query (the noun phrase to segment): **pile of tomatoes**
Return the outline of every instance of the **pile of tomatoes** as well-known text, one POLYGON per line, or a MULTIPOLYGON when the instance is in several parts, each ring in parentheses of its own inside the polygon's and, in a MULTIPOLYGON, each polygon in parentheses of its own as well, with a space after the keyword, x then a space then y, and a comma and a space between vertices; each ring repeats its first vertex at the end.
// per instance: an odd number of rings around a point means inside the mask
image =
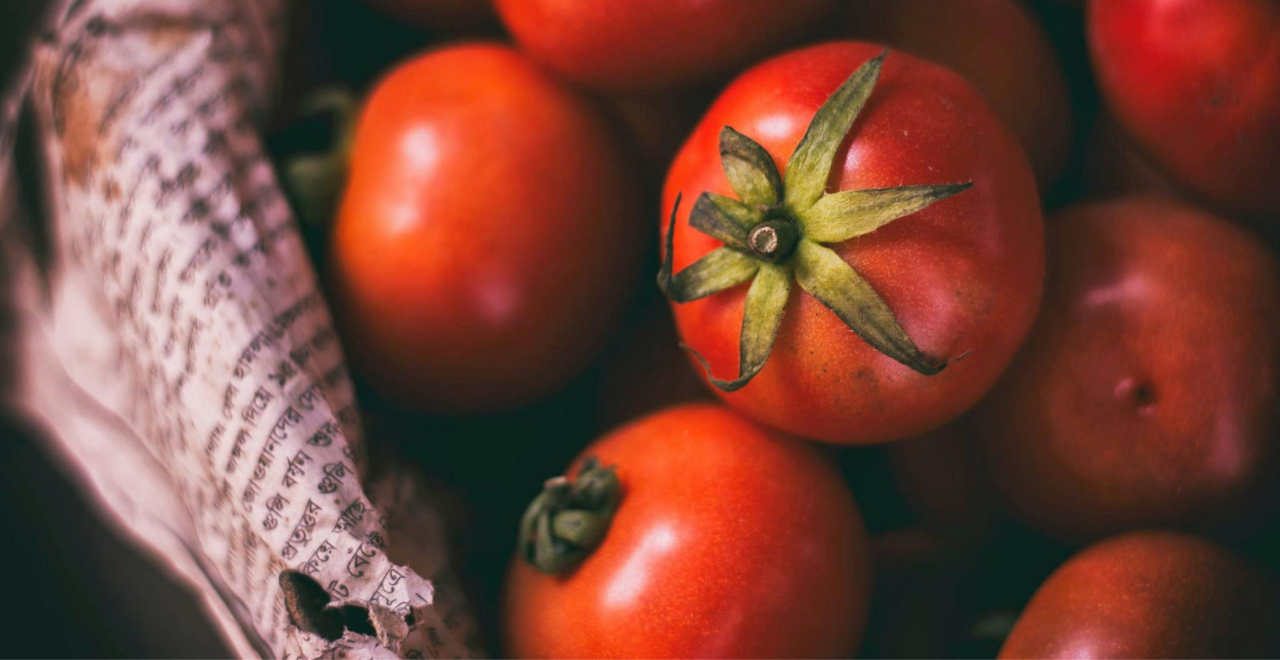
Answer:
MULTIPOLYGON (((315 255, 361 395, 375 460, 413 463, 455 491, 457 559, 494 646, 515 657, 826 657, 830 656, 1173 657, 1268 656, 1280 649, 1280 302, 1280 3, 1276 0, 374 0, 328 0, 308 9, 293 53, 312 74, 286 83, 299 91, 317 77, 365 87, 358 104, 332 121, 331 154, 300 154, 337 172, 292 183, 297 200, 333 199, 312 231, 315 255)), ((285 145, 282 164, 301 155, 285 145)))

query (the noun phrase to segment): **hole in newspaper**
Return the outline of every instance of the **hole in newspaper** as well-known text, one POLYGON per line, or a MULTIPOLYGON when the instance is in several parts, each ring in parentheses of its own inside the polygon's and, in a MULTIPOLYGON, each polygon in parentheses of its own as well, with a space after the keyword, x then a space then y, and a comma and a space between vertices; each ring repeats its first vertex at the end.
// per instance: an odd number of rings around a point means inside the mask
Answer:
POLYGON ((331 596, 318 582, 303 573, 288 570, 281 573, 279 580, 285 601, 286 609, 292 624, 302 630, 332 641, 340 639, 346 630, 362 635, 375 636, 376 632, 370 619, 368 609, 357 605, 348 604, 337 607, 330 606, 331 596))
POLYGON ((376 636, 376 631, 369 617, 369 612, 367 608, 354 605, 343 605, 341 609, 344 624, 346 629, 356 633, 371 636, 376 636))
POLYGON ((316 634, 330 641, 339 639, 344 631, 344 624, 339 613, 326 607, 331 599, 327 591, 315 580, 301 573, 294 571, 283 571, 279 578, 289 619, 293 625, 304 631, 316 634))

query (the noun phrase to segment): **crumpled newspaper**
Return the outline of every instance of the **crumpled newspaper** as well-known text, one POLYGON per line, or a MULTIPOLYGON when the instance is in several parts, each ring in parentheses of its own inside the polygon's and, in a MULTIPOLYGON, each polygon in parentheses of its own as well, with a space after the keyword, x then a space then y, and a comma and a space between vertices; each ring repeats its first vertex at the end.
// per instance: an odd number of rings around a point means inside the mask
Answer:
POLYGON ((0 106, 0 281, 19 309, 17 405, 46 427, 51 450, 106 516, 194 588, 235 651, 243 657, 447 657, 479 654, 475 624, 449 574, 442 519, 420 499, 415 481, 398 473, 369 475, 354 394, 328 312, 290 210, 262 148, 260 132, 279 75, 277 62, 288 8, 283 0, 68 0, 53 9, 48 29, 34 44, 31 62, 0 106), (14 158, 18 128, 34 134, 36 163, 14 158), (45 199, 20 200, 19 167, 23 176, 42 181, 45 199), (46 216, 40 225, 23 221, 23 211, 39 205, 46 216))

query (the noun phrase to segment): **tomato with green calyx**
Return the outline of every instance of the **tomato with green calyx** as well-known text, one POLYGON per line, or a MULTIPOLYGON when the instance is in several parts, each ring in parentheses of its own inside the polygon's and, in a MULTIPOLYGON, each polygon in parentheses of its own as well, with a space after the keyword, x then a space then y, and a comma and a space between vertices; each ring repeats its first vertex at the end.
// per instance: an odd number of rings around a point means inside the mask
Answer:
POLYGON ((1034 321, 1043 279, 1043 231, 1035 182, 1021 148, 971 85, 954 73, 911 56, 856 42, 838 42, 806 48, 774 58, 742 74, 717 100, 678 155, 668 175, 664 196, 672 227, 663 232, 664 258, 658 282, 673 304, 679 332, 720 396, 739 411, 784 431, 831 442, 866 443, 898 439, 937 428, 974 404, 998 378, 1034 321))
POLYGON ((579 373, 602 346, 627 301, 641 257, 643 224, 637 220, 637 182, 606 122, 591 103, 508 46, 472 42, 428 53, 398 67, 376 87, 362 110, 351 145, 349 176, 333 231, 330 265, 336 319, 354 370, 382 395, 412 408, 447 414, 483 412, 515 407, 547 395, 579 373))
POLYGON ((1199 198, 1231 213, 1273 218, 1280 214, 1280 3, 1275 0, 1093 0, 1088 4, 1087 28, 1090 51, 1102 96, 1118 122, 1144 153, 1181 186, 1199 198))
POLYGON ((1274 581, 1214 543, 1177 533, 1150 531, 1116 537, 1093 545, 1068 560, 1044 582, 1022 613, 1000 651, 999 658, 1198 658, 1273 657, 1278 650, 1276 586, 1274 581))
POLYGON ((510 657, 849 657, 857 649, 867 612, 870 572, 864 527, 856 503, 837 470, 811 445, 778 436, 713 403, 671 408, 618 429, 587 448, 570 472, 576 479, 552 478, 525 514, 505 593, 505 640, 510 657))
POLYGON ((1069 208, 1049 222, 1049 276, 1044 308, 1022 352, 973 416, 982 461, 1002 503, 1028 524, 1061 540, 1085 541, 1121 532, 1152 527, 1177 527, 1219 532, 1245 531, 1259 518, 1276 510, 1274 471, 1280 457, 1280 263, 1267 247, 1241 228, 1184 203, 1161 198, 1130 198, 1069 208))

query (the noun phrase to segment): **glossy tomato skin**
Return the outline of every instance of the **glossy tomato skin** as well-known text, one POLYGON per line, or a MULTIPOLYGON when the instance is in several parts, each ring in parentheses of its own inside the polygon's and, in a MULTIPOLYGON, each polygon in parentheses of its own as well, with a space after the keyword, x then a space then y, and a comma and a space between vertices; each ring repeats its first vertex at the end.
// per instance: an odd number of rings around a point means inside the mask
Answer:
POLYGON ((1109 107, 1123 128, 1173 179, 1193 193, 1226 210, 1249 215, 1273 215, 1280 211, 1280 4, 1272 0, 1094 0, 1088 7, 1088 39, 1099 85, 1109 107))
POLYGON ((1261 243, 1229 222, 1170 199, 1132 198, 1068 209, 1049 222, 1049 278, 1044 309, 1022 353, 976 413, 977 436, 990 477, 1007 506, 1031 525, 1064 540, 1088 540, 1112 533, 1155 526, 1225 529, 1268 508, 1264 490, 1273 479, 1280 403, 1280 265, 1261 243))
MULTIPOLYGON (((974 404, 998 378, 1032 324, 1043 281, 1043 229, 1034 179, 1021 148, 986 105, 979 92, 954 73, 894 50, 886 60, 881 78, 853 129, 851 146, 836 155, 831 191, 973 181, 973 188, 868 234, 832 247, 878 290, 908 335, 926 354, 949 357, 968 355, 934 376, 922 376, 870 347, 816 299, 794 286, 771 356, 755 379, 736 393, 715 392, 737 410, 781 430, 814 439, 853 444, 894 440, 926 432, 947 422, 974 404)), ((832 42, 794 51, 750 68, 719 96, 675 159, 665 184, 664 209, 673 208, 677 194, 684 194, 675 229, 673 265, 678 272, 720 244, 688 226, 688 211, 702 191, 733 195, 719 162, 718 133, 726 124, 756 140, 770 152, 781 171, 818 107, 855 69, 883 50, 882 46, 856 42, 832 42)), ((736 375, 746 284, 694 302, 672 304, 681 338, 708 359, 717 378, 736 375)))
POLYGON ((992 108, 1025 148, 1043 190, 1057 178, 1071 152, 1071 114, 1068 90, 1060 64, 1047 34, 1021 0, 861 0, 848 3, 842 20, 849 37, 885 43, 941 65, 962 75, 984 93, 992 108))
POLYGON ((1278 614, 1273 583, 1223 548, 1207 541, 1173 532, 1137 532, 1103 541, 1075 555, 1050 576, 1026 607, 1001 650, 1000 658, 1185 658, 1272 657, 1276 653, 1275 618, 1278 614))
POLYGON ((334 230, 331 266, 337 317, 354 368, 382 394, 411 407, 447 413, 484 411, 518 405, 550 392, 580 371, 596 352, 626 300, 641 254, 632 178, 605 123, 585 101, 509 47, 469 43, 425 54, 397 68, 377 86, 363 109, 355 135, 348 183, 334 230))
POLYGON ((774 435, 716 404, 693 404, 663 411, 616 430, 583 452, 617 467, 624 495, 603 543, 574 571, 562 576, 546 576, 517 558, 512 565, 506 592, 505 617, 507 652, 512 657, 838 657, 851 655, 857 648, 866 614, 870 576, 865 535, 858 508, 838 472, 810 445, 774 435))
POLYGON ((727 73, 805 33, 833 4, 832 0, 615 0, 604 2, 585 2, 577 0, 495 0, 499 15, 521 48, 566 78, 593 88, 617 92, 650 92, 705 80, 710 76, 727 73))

